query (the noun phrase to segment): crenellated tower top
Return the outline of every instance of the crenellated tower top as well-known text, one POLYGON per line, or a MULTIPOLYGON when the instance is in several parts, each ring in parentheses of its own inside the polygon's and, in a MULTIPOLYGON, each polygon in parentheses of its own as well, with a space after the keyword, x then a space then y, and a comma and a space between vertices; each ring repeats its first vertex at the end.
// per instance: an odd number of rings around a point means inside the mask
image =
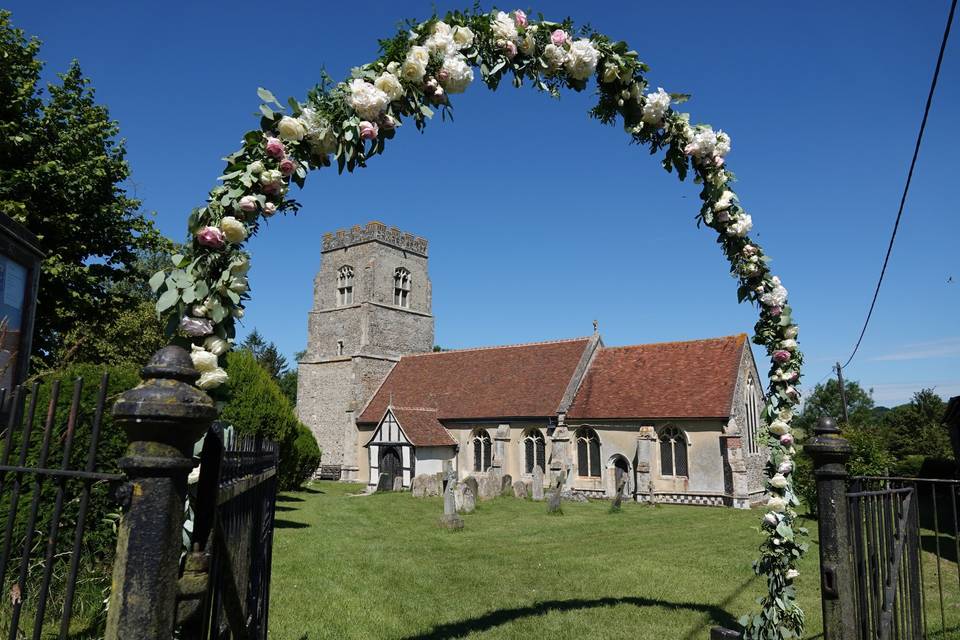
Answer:
POLYGON ((361 244, 376 241, 393 246, 399 249, 427 257, 428 243, 426 239, 403 231, 396 227, 388 227, 379 221, 371 221, 364 226, 356 225, 349 229, 342 229, 335 232, 328 232, 323 235, 321 252, 323 253, 361 244))

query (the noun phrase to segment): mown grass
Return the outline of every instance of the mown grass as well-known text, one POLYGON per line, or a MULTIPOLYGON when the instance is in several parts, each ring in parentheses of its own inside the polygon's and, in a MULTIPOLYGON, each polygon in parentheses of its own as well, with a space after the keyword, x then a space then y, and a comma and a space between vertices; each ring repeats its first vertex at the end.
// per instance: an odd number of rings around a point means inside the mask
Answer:
MULTIPOLYGON (((735 626, 738 616, 756 609, 755 599, 765 587, 750 568, 761 536, 756 531, 759 513, 728 509, 624 504, 620 513, 610 513, 607 502, 565 503, 563 517, 547 516, 545 503, 502 498, 479 504, 476 512, 465 516, 466 528, 454 534, 436 527, 442 511, 442 499, 415 499, 408 493, 350 497, 360 486, 315 482, 307 491, 282 495, 277 519, 269 635, 276 640, 318 640, 324 638, 571 638, 704 639, 713 625, 735 626)), ((797 584, 807 617, 808 637, 817 637, 821 629, 816 527, 812 522, 811 552, 805 559, 797 584)))

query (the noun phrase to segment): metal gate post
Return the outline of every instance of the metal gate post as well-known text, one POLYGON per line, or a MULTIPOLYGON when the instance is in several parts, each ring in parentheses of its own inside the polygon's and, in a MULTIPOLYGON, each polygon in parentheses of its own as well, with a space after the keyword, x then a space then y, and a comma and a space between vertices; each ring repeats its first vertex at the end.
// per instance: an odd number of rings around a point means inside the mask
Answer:
POLYGON ((815 438, 803 448, 813 459, 818 498, 822 604, 824 635, 827 640, 853 640, 857 637, 854 592, 854 576, 852 538, 849 531, 846 464, 851 454, 851 446, 841 435, 835 421, 830 418, 821 418, 814 430, 815 438))
POLYGON ((208 429, 216 414, 212 399, 192 385, 199 377, 186 350, 176 346, 167 346, 156 353, 142 372, 143 382, 137 387, 124 393, 113 407, 114 418, 125 429, 129 442, 125 457, 118 462, 126 476, 124 513, 119 528, 106 632, 106 640, 170 640, 173 630, 187 477, 192 467, 191 457, 194 444, 208 429))

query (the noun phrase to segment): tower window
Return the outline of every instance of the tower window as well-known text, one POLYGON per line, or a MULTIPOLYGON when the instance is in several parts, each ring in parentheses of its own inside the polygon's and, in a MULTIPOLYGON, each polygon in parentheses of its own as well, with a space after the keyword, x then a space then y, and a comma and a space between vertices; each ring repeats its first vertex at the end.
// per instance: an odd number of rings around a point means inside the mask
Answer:
POLYGON ((751 454, 756 453, 759 451, 757 439, 759 426, 759 416, 760 410, 757 397, 758 393, 753 376, 749 375, 747 383, 745 397, 745 431, 744 436, 747 452, 751 454))
POLYGON ((343 266, 338 270, 337 281, 337 306, 353 305, 353 286, 354 272, 352 266, 343 266))
POLYGON ((409 308, 410 302, 411 276, 409 271, 402 267, 395 269, 394 284, 394 304, 400 307, 409 308))

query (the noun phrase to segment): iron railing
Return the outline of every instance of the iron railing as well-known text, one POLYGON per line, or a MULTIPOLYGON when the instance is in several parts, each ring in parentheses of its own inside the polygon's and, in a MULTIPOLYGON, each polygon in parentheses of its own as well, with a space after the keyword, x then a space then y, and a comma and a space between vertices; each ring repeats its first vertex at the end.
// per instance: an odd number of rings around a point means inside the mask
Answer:
POLYGON ((16 387, 8 405, 4 392, 0 390, 0 406, 5 407, 8 414, 0 457, 0 512, 4 525, 0 554, 0 633, 11 640, 68 636, 84 550, 84 540, 92 491, 121 479, 120 474, 97 471, 100 430, 107 393, 108 376, 101 378, 93 416, 81 415, 82 378, 74 381, 71 401, 66 416, 60 415, 60 380, 52 383, 46 408, 38 406, 42 386, 35 382, 30 389, 16 387), (83 467, 71 463, 78 434, 89 441, 83 467), (53 592, 57 595, 58 612, 47 611, 53 592), (61 521, 68 506, 69 518, 74 520, 71 537, 69 524, 61 521), (8 582, 7 573, 11 568, 13 574, 8 582))
MULTIPOLYGON (((910 495, 913 504, 909 505, 909 513, 904 513, 904 561, 915 584, 911 584, 903 594, 909 597, 909 609, 902 612, 912 622, 911 635, 891 636, 906 638, 937 638, 960 637, 960 572, 957 567, 960 556, 960 522, 958 504, 960 480, 898 477, 858 477, 851 480, 851 490, 878 493, 884 495, 910 495)), ((872 526, 877 530, 885 526, 891 531, 890 505, 883 505, 884 499, 879 497, 869 508, 878 513, 887 513, 887 520, 876 520, 872 526)), ((857 539, 858 532, 855 526, 851 531, 857 539)), ((870 532, 863 529, 862 534, 866 537, 870 532)), ((856 550, 856 558, 860 560, 860 551, 856 550)))

